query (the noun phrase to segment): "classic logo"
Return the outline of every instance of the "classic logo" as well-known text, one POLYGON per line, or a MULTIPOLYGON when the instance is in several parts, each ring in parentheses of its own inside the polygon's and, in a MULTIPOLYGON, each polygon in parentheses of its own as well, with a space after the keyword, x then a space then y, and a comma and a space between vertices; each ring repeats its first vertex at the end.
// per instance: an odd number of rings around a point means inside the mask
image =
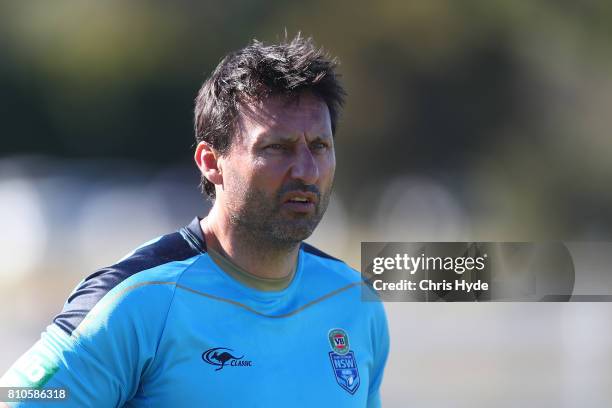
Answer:
POLYGON ((233 354, 233 350, 228 348, 218 347, 207 350, 202 353, 202 357, 203 361, 214 366, 218 366, 218 368, 214 371, 218 371, 222 369, 227 365, 233 367, 251 367, 253 364, 251 360, 243 360, 244 356, 237 357, 233 354))
POLYGON ((349 350, 349 342, 347 333, 342 329, 333 329, 329 331, 328 336, 332 351, 328 353, 336 381, 341 387, 352 395, 356 392, 360 384, 360 378, 354 352, 349 350))
POLYGON ((331 329, 328 334, 330 345, 332 350, 338 354, 343 355, 348 353, 349 349, 349 344, 348 337, 345 331, 341 329, 331 329))

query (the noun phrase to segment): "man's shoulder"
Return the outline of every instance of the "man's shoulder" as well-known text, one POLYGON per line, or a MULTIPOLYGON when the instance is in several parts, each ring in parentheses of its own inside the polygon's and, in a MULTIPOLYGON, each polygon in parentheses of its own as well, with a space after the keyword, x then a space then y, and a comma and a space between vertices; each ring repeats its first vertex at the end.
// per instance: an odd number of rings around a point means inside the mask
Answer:
POLYGON ((62 312, 54 318, 54 323, 70 335, 101 300, 110 297, 119 301, 123 298, 128 298, 137 288, 139 297, 144 298, 149 295, 158 301, 162 301, 161 294, 167 294, 166 298, 170 299, 175 286, 182 273, 197 260, 198 256, 204 253, 204 249, 191 242, 186 227, 181 230, 161 236, 142 245, 112 265, 99 269, 82 280, 72 292, 65 303, 62 312))
POLYGON ((303 242, 301 245, 301 249, 305 255, 308 259, 315 260, 319 263, 327 266, 334 269, 350 270, 356 272, 342 260, 331 255, 317 248, 310 244, 303 242))
POLYGON ((345 307, 348 301, 352 311, 362 313, 362 317, 367 316, 373 316, 374 320, 385 319, 385 311, 380 301, 369 293, 370 289, 359 272, 341 260, 322 251, 308 244, 302 243, 302 250, 305 255, 304 259, 305 269, 302 279, 304 279, 308 288, 304 293, 314 293, 325 298, 329 298, 339 303, 331 303, 337 307, 341 304, 345 307))
POLYGON ((354 269, 342 260, 331 255, 307 243, 303 243, 301 248, 304 254, 306 268, 310 270, 317 270, 323 272, 325 276, 331 279, 335 279, 348 284, 356 283, 357 284, 361 282, 361 277, 359 272, 354 269))

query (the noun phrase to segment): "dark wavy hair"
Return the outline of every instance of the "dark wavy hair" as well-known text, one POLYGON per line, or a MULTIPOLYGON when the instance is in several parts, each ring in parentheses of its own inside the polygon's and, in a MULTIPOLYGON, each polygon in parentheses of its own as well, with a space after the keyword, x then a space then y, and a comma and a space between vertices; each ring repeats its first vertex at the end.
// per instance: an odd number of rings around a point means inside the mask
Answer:
MULTIPOLYGON (((241 102, 249 101, 260 101, 271 95, 281 95, 293 98, 308 90, 320 98, 328 105, 331 121, 332 133, 335 134, 337 123, 346 93, 338 78, 336 71, 337 59, 330 57, 323 49, 315 47, 312 38, 304 38, 299 33, 290 41, 285 34, 284 40, 278 44, 267 45, 254 39, 248 46, 226 56, 203 84, 195 100, 195 134, 196 142, 205 142, 222 155, 228 152, 236 133, 236 124, 241 102)), ((201 188, 211 199, 215 198, 214 184, 209 181, 202 175, 201 188)))

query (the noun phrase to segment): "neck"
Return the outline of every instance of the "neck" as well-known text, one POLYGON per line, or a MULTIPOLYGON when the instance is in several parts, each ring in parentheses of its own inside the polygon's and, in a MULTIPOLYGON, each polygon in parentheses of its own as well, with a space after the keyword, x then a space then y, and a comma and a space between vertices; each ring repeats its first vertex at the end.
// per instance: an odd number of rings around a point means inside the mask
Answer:
POLYGON ((239 267, 258 277, 265 278, 282 278, 291 274, 296 263, 299 250, 299 243, 290 245, 279 246, 254 236, 248 231, 243 231, 230 223, 228 217, 224 217, 221 211, 217 205, 213 205, 209 215, 199 222, 206 241, 206 245, 229 259, 239 267))

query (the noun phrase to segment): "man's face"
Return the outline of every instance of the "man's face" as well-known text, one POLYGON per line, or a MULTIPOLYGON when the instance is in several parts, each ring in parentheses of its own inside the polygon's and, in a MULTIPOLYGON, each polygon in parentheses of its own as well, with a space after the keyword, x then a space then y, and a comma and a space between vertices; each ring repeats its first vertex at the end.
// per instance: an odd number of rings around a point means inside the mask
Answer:
POLYGON ((329 111, 324 101, 310 94, 302 94, 296 100, 278 96, 270 97, 261 102, 244 105, 239 116, 237 134, 228 152, 222 159, 223 184, 221 193, 232 224, 253 237, 274 245, 284 245, 297 243, 309 237, 321 219, 327 207, 332 189, 335 167, 335 155, 329 111))

